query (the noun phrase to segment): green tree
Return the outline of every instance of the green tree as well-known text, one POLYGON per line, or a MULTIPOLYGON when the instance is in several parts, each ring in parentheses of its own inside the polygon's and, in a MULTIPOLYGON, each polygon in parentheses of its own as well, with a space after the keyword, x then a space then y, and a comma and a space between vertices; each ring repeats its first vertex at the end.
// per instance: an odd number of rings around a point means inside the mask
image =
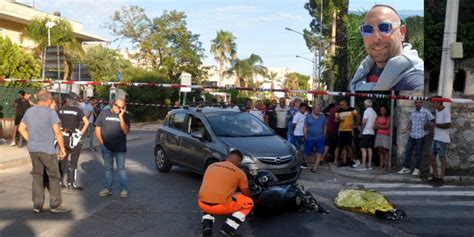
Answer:
MULTIPOLYGON (((295 72, 286 74, 284 84, 286 89, 293 90, 304 89, 308 89, 309 85, 308 82, 310 78, 309 76, 304 75, 295 72)), ((305 96, 305 93, 290 93, 290 96, 298 96, 302 97, 305 96)))
POLYGON ((211 41, 211 45, 210 52, 214 55, 214 59, 219 63, 219 82, 223 82, 225 64, 236 58, 236 45, 235 43, 236 37, 234 37, 232 33, 228 31, 221 30, 217 32, 216 38, 211 41))
POLYGON ((202 72, 200 69, 204 55, 204 50, 201 43, 198 39, 199 35, 193 33, 187 29, 186 16, 183 12, 171 11, 164 11, 161 16, 150 19, 145 13, 144 9, 137 6, 131 6, 129 7, 123 7, 120 11, 116 11, 111 18, 111 22, 107 23, 106 27, 112 30, 113 34, 122 39, 129 40, 137 51, 135 58, 141 65, 152 70, 160 72, 172 81, 176 82, 183 72, 188 72, 194 77, 202 77, 202 72))
POLYGON ((410 16, 403 20, 403 24, 405 24, 407 29, 405 37, 405 41, 411 43, 412 45, 417 51, 421 59, 424 55, 424 17, 420 16, 410 16))
POLYGON ((70 71, 68 68, 71 68, 72 61, 77 59, 77 58, 82 52, 80 44, 76 41, 75 34, 70 23, 67 21, 57 17, 54 21, 47 17, 40 18, 35 16, 31 21, 26 27, 22 35, 22 39, 29 39, 36 43, 37 45, 33 50, 35 56, 41 59, 43 50, 48 44, 48 30, 46 27, 46 23, 51 21, 55 23, 55 26, 50 29, 50 36, 52 46, 62 46, 64 49, 66 59, 68 66, 65 70, 65 78, 69 77, 70 71))
MULTIPOLYGON (((321 81, 327 84, 329 90, 333 90, 336 84, 337 85, 343 84, 347 75, 347 25, 349 24, 348 11, 348 0, 309 0, 305 5, 305 9, 307 9, 312 19, 310 23, 310 29, 304 31, 304 35, 308 48, 314 51, 314 50, 322 45, 322 52, 328 52, 323 58, 321 70, 323 69, 321 81), (332 31, 334 20, 335 22, 336 31, 333 38, 332 31), (321 20, 321 6, 323 11, 323 15, 321 20), (340 78, 336 81, 334 78, 340 78), (321 29, 322 31, 322 35, 320 35, 321 29)), ((344 87, 344 91, 347 87, 348 81, 344 87)))
POLYGON ((112 49, 100 46, 93 46, 88 48, 84 56, 83 62, 88 66, 93 81, 116 81, 116 75, 119 70, 122 72, 124 80, 126 80, 134 75, 134 72, 130 72, 132 67, 129 61, 124 59, 117 51, 112 49))
POLYGON ((364 46, 362 37, 359 31, 359 26, 363 24, 365 15, 366 13, 361 14, 357 14, 349 13, 348 36, 347 59, 348 62, 347 65, 347 78, 344 79, 345 85, 344 90, 347 90, 350 81, 354 75, 360 63, 366 56, 365 48, 364 46))
POLYGON ((26 79, 38 78, 41 70, 41 65, 39 61, 30 54, 23 51, 19 46, 15 44, 8 38, 0 37, 0 77, 26 79))
POLYGON ((274 72, 269 72, 267 75, 267 76, 270 81, 271 85, 271 91, 272 89, 271 95, 271 99, 274 99, 275 97, 275 93, 273 92, 274 88, 274 83, 277 79, 278 75, 278 73, 274 72))
POLYGON ((227 72, 227 73, 236 75, 236 86, 239 87, 242 85, 247 88, 249 85, 254 83, 254 75, 260 75, 265 76, 267 73, 267 68, 263 65, 263 61, 260 56, 255 54, 251 54, 249 58, 241 59, 237 58, 231 61, 231 68, 227 72))

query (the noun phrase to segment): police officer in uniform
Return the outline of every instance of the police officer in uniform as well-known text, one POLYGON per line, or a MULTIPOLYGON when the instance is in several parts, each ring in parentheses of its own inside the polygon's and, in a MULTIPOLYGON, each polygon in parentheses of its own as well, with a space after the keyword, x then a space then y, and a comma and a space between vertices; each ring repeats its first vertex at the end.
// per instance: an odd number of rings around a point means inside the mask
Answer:
POLYGON ((61 181, 64 182, 64 177, 67 171, 68 164, 69 162, 69 171, 67 177, 67 187, 78 190, 82 190, 83 188, 77 185, 76 181, 78 161, 82 147, 82 135, 86 132, 89 125, 89 122, 87 118, 84 114, 78 102, 73 98, 72 100, 68 100, 65 106, 58 110, 58 115, 61 121, 61 129, 64 139, 66 151, 66 159, 60 160, 61 181), (70 154, 70 160, 68 159, 70 154))

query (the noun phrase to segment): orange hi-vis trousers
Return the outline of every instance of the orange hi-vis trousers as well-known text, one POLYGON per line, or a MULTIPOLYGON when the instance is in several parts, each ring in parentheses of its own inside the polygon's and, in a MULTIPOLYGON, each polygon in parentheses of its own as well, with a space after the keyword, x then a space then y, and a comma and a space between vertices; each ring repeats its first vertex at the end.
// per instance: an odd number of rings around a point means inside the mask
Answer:
POLYGON ((253 200, 249 197, 242 194, 235 194, 231 203, 226 204, 222 204, 210 205, 205 203, 200 200, 198 201, 198 205, 201 210, 206 213, 213 215, 228 215, 236 212, 240 212, 246 216, 250 213, 254 205, 253 200))

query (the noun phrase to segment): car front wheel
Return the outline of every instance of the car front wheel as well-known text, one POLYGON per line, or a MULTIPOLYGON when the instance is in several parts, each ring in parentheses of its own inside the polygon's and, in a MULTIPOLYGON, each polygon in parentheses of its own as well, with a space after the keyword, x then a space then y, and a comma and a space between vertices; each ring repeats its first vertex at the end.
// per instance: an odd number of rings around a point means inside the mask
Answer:
POLYGON ((169 172, 172 166, 168 159, 167 160, 165 152, 161 146, 157 146, 155 149, 155 164, 159 172, 169 172))

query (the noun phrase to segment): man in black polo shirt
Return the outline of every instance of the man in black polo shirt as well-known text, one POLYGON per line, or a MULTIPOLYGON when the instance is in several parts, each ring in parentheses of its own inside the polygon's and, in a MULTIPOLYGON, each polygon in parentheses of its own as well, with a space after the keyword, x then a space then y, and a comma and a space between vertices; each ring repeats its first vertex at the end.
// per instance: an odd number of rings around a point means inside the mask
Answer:
POLYGON ((95 123, 95 128, 97 140, 101 145, 101 152, 104 160, 105 172, 104 190, 98 194, 103 197, 112 195, 114 159, 115 160, 119 171, 121 187, 121 191, 120 195, 123 199, 128 197, 128 181, 125 166, 125 154, 127 150, 126 143, 126 136, 130 130, 130 119, 128 114, 125 110, 125 99, 118 99, 112 104, 112 108, 109 110, 103 110, 99 115, 95 123))
POLYGON ((67 170, 68 164, 69 162, 69 169, 67 181, 67 187, 78 190, 82 190, 82 188, 76 184, 78 161, 82 147, 82 135, 86 132, 89 125, 89 122, 76 100, 72 99, 67 101, 66 105, 61 108, 58 112, 58 115, 61 121, 61 129, 64 138, 66 150, 66 159, 60 160, 61 182, 63 182, 67 170), (70 154, 70 163, 68 158, 70 154))

